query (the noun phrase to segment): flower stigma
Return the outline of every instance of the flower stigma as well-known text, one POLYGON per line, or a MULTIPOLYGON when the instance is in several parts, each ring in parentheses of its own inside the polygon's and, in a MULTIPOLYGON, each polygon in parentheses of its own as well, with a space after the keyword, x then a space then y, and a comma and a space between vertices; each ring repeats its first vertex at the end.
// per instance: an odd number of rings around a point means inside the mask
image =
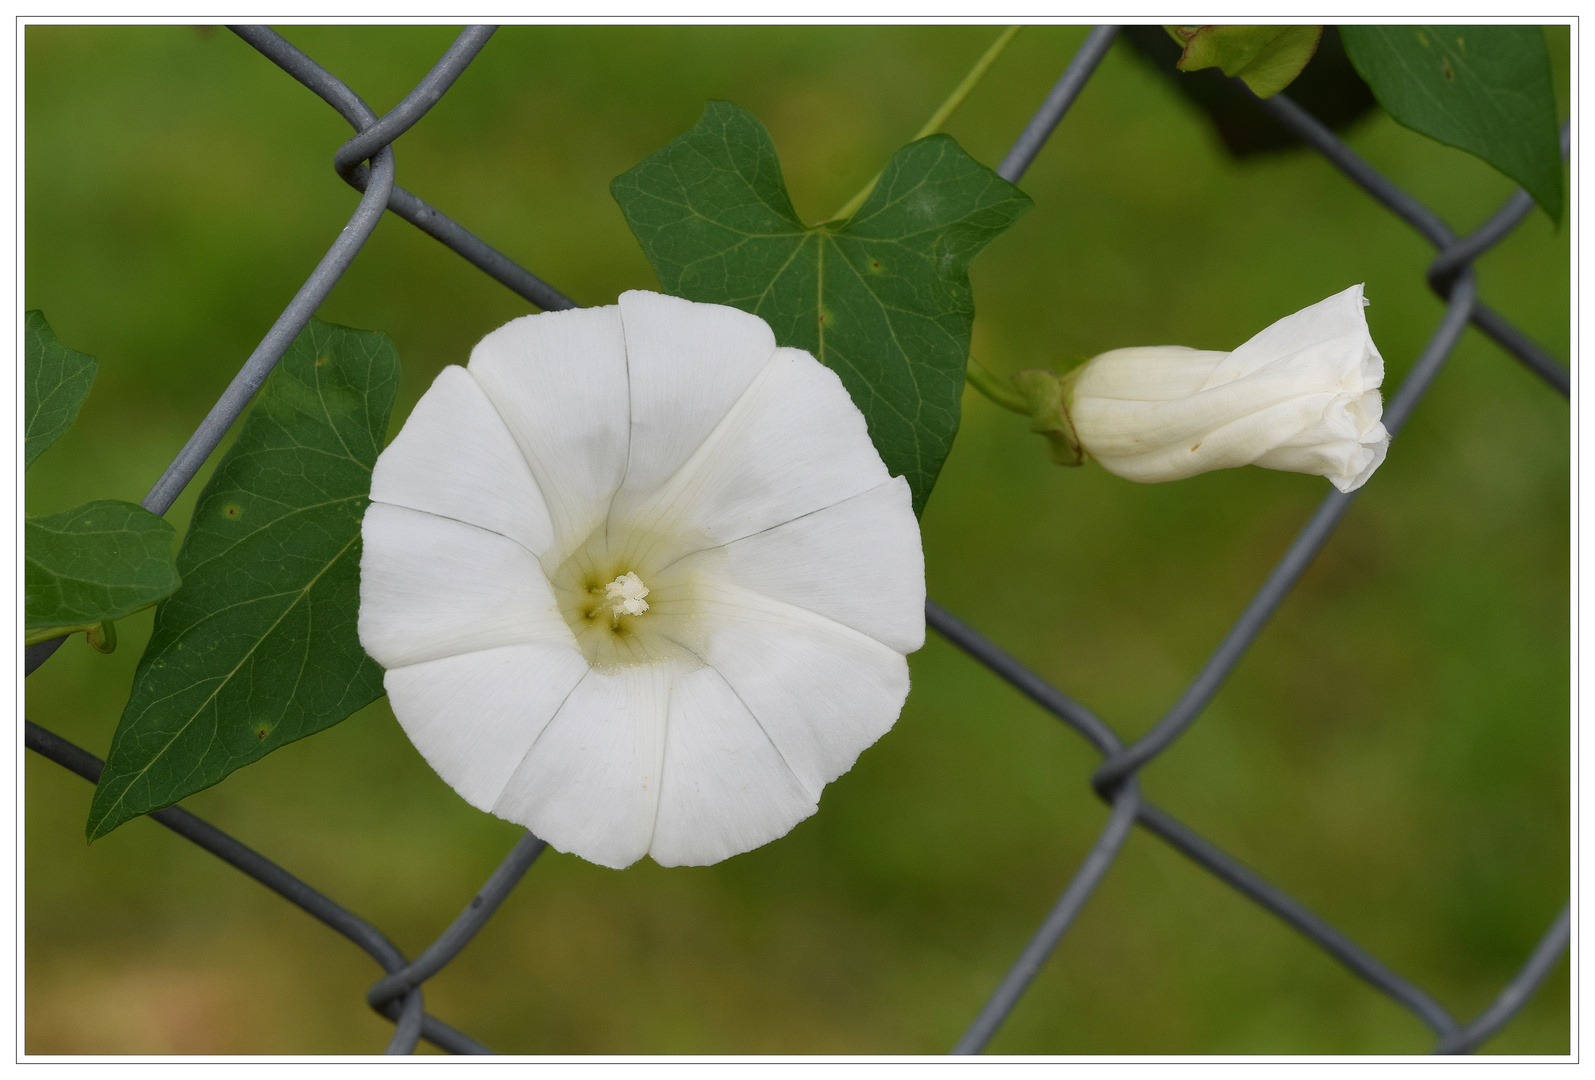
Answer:
POLYGON ((606 599, 613 602, 611 608, 613 615, 617 618, 622 615, 639 615, 648 610, 649 606, 645 599, 650 591, 633 570, 628 572, 604 586, 606 599))
POLYGON ((564 559, 549 576, 557 605, 589 665, 600 671, 612 673, 633 667, 682 662, 692 669, 703 665, 693 648, 701 645, 701 571, 718 564, 720 556, 704 552, 691 559, 682 557, 707 545, 688 530, 674 535, 637 527, 627 520, 609 520, 598 525, 590 536, 564 559))

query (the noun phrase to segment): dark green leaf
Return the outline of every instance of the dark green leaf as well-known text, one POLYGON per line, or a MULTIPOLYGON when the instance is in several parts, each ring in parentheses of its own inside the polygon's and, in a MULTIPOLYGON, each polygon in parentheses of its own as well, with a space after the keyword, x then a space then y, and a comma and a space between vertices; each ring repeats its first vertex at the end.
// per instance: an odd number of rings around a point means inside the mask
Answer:
POLYGON ((1384 108, 1401 124, 1443 143, 1476 155, 1524 187, 1554 220, 1560 220, 1563 202, 1563 179, 1555 101, 1544 32, 1536 26, 1363 26, 1341 27, 1347 53, 1384 108))
POLYGON ((72 425, 89 393, 97 371, 95 358, 67 348, 59 342, 40 310, 25 313, 25 469, 41 453, 61 437, 72 425))
POLYGON ((769 135, 754 117, 731 103, 711 101, 695 127, 613 182, 610 188, 666 291, 691 300, 732 305, 765 318, 781 345, 805 349, 836 371, 866 419, 871 437, 891 473, 908 478, 917 512, 922 510, 956 433, 974 309, 966 270, 973 257, 1031 206, 1030 198, 967 155, 950 136, 937 135, 909 144, 892 157, 870 196, 850 221, 807 228, 795 215, 769 135))
POLYGON ((175 530, 161 518, 134 504, 103 499, 51 516, 28 519, 25 523, 25 625, 28 630, 57 627, 75 627, 123 617, 171 594, 180 583, 173 559, 175 530))
POLYGON ((171 804, 286 744, 337 723, 382 694, 382 670, 363 652, 357 637, 360 525, 395 394, 399 364, 388 337, 312 321, 282 360, 200 498, 177 561, 184 585, 161 605, 92 803, 86 832, 91 841, 136 816, 171 804))

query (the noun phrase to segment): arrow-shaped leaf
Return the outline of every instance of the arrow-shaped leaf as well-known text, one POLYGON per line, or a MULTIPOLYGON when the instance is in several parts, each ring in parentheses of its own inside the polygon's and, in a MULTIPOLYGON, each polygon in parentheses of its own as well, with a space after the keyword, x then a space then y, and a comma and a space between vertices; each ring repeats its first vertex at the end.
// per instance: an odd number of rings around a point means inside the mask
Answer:
POLYGON ((1348 56, 1386 110, 1402 125, 1479 157, 1525 188, 1553 220, 1560 220, 1563 201, 1563 179, 1555 100, 1544 33, 1539 26, 1398 26, 1348 25, 1340 28, 1348 56))
POLYGON ((59 342, 41 311, 31 310, 25 315, 25 469, 71 427, 89 393, 97 372, 97 362, 93 357, 67 348, 59 342))
POLYGON ((836 371, 867 420, 870 435, 891 473, 907 477, 917 512, 922 510, 956 433, 974 310, 966 271, 972 258, 1032 205, 1029 197, 966 154, 950 136, 936 135, 911 143, 895 154, 857 214, 846 222, 808 228, 795 216, 770 137, 755 117, 729 102, 711 101, 695 127, 611 183, 612 192, 666 291, 691 300, 733 305, 769 321, 779 344, 807 350, 836 371))
POLYGON ((86 832, 91 841, 137 815, 164 807, 295 740, 333 725, 382 694, 382 670, 366 656, 357 639, 360 525, 394 397, 400 365, 387 336, 312 322, 285 355, 201 497, 177 561, 184 585, 161 606, 92 803, 86 832))

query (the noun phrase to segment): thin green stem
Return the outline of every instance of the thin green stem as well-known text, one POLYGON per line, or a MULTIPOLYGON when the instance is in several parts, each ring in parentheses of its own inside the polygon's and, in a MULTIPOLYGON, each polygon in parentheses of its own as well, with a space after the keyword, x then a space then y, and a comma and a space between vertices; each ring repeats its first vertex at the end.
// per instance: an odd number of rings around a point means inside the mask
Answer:
POLYGON ((29 646, 60 637, 80 632, 85 632, 99 626, 98 622, 68 626, 39 628, 25 633, 24 645, 29 646))
MULTIPOLYGON (((42 627, 25 632, 24 645, 29 646, 83 631, 98 651, 109 652, 114 650, 116 639, 113 620, 100 620, 93 622, 69 626, 42 627)), ((125 618, 156 605, 160 601, 150 601, 119 617, 125 618)))
POLYGON ((999 406, 1027 417, 1031 415, 1030 403, 1006 380, 986 369, 971 356, 967 362, 966 377, 968 384, 999 406))
MULTIPOLYGON (((917 141, 937 132, 974 88, 1021 28, 1017 25, 1008 27, 980 58, 961 82, 909 142, 917 141)), ((841 208, 823 223, 849 219, 859 209, 877 184, 882 174, 878 173, 841 208)))

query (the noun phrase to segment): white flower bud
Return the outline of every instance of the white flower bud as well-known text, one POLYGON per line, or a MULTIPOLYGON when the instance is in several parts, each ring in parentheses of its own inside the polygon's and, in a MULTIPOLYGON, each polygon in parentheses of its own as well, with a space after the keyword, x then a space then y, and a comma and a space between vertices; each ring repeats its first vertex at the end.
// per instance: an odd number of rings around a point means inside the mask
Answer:
POLYGON ((1380 421, 1383 361, 1367 330, 1361 283, 1274 323, 1231 353, 1170 346, 1119 349, 1103 353, 1064 377, 1066 406, 1073 431, 1085 452, 1114 474, 1139 482, 1160 482, 1248 464, 1325 476, 1343 493, 1359 488, 1385 458, 1390 436, 1380 421))

